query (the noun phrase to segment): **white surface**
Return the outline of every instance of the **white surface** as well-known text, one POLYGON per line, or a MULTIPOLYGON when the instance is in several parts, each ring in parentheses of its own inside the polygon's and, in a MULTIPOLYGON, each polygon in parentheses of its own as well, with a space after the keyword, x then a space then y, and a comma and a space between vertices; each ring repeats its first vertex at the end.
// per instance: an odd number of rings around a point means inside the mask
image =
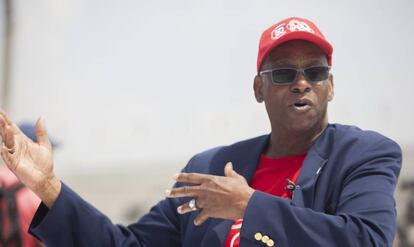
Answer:
POLYGON ((333 62, 336 96, 330 107, 330 122, 351 123, 367 129, 375 129, 395 139, 405 146, 411 145, 414 135, 411 129, 414 123, 412 64, 414 36, 411 26, 414 21, 412 13, 414 1, 262 1, 238 0, 189 1, 75 0, 45 0, 29 1, 15 0, 14 5, 16 13, 15 24, 15 48, 12 79, 13 87, 10 113, 16 121, 34 120, 40 115, 44 116, 51 134, 63 144, 63 149, 56 153, 56 169, 92 172, 102 169, 116 169, 156 161, 168 165, 181 166, 195 153, 213 146, 231 143, 235 141, 268 132, 269 128, 263 105, 256 104, 253 98, 252 81, 255 74, 256 57, 259 37, 263 30, 280 19, 293 15, 306 17, 314 20, 334 46, 333 62), (173 159, 179 164, 170 164, 173 159))

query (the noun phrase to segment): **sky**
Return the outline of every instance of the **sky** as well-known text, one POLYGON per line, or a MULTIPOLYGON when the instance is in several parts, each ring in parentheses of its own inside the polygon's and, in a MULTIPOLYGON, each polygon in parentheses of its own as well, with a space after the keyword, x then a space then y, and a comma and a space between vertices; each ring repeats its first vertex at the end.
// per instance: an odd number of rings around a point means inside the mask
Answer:
POLYGON ((412 99, 414 84, 411 74, 414 54, 414 34, 412 30, 414 2, 409 0, 383 1, 317 1, 185 0, 133 0, 13 0, 14 15, 13 54, 9 115, 17 122, 34 121, 40 116, 44 117, 51 137, 62 144, 55 154, 56 170, 83 172, 120 169, 151 164, 182 166, 195 154, 211 147, 230 144, 245 139, 270 132, 264 105, 256 103, 253 96, 252 83, 255 75, 258 43, 261 33, 268 27, 286 17, 297 16, 308 18, 315 22, 334 47, 333 66, 335 97, 329 108, 329 122, 355 125, 365 129, 375 130, 397 141, 405 150, 414 147, 414 110, 412 99))

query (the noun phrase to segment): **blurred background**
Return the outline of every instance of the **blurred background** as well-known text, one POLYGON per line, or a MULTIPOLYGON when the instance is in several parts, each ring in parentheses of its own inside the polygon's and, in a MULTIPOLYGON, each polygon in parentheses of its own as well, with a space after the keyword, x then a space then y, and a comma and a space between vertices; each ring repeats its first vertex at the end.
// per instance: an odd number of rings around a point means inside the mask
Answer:
POLYGON ((258 42, 263 30, 283 18, 291 16, 300 16, 313 20, 334 46, 333 69, 336 97, 329 107, 330 122, 356 125, 364 129, 375 130, 397 141, 404 151, 404 163, 400 183, 407 181, 406 189, 398 189, 396 195, 400 224, 404 230, 408 229, 406 208, 412 195, 409 183, 414 177, 414 133, 413 80, 411 75, 414 53, 414 35, 412 31, 414 2, 409 0, 347 1, 322 1, 180 0, 171 1, 165 0, 140 1, 124 0, 1 0, 0 50, 1 104, 16 122, 35 122, 39 116, 45 117, 48 131, 59 146, 55 152, 56 173, 69 185, 116 222, 127 224, 133 222, 163 196, 163 191, 172 184, 172 175, 180 170, 193 155, 210 147, 227 144, 270 132, 264 106, 254 101, 252 84, 255 73, 258 42))

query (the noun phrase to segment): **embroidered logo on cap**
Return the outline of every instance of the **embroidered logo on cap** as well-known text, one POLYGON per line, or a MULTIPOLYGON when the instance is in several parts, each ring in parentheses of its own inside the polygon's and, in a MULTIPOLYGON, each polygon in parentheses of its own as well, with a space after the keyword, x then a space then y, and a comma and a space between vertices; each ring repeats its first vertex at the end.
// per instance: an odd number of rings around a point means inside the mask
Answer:
POLYGON ((274 29, 271 33, 271 38, 273 39, 277 39, 286 33, 285 27, 285 23, 281 23, 281 24, 275 27, 274 29))
POLYGON ((306 23, 305 22, 294 19, 291 19, 288 24, 282 23, 274 28, 274 29, 271 33, 271 38, 275 40, 287 33, 287 31, 293 32, 296 31, 305 31, 311 33, 315 33, 313 29, 306 23))

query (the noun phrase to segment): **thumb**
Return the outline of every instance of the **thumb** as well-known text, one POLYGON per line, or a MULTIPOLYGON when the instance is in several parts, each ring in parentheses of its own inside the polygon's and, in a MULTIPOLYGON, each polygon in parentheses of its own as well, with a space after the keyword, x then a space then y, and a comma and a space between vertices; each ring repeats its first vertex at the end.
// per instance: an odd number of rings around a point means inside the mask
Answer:
POLYGON ((45 122, 43 117, 41 117, 37 120, 35 129, 36 135, 37 143, 43 146, 45 146, 49 148, 51 148, 51 145, 48 138, 47 133, 45 126, 45 122))
POLYGON ((236 177, 240 175, 235 171, 234 172, 232 162, 228 162, 225 166, 224 171, 225 176, 228 177, 236 177))

